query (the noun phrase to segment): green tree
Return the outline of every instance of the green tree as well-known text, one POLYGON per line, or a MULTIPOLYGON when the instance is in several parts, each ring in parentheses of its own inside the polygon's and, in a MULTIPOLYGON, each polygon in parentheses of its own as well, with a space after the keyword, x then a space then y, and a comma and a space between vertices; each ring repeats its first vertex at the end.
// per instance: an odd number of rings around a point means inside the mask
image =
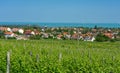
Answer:
POLYGON ((97 25, 95 25, 94 29, 97 29, 97 25))
POLYGON ((4 36, 4 32, 2 31, 0 31, 0 38, 2 39, 6 38, 4 36))
POLYGON ((120 36, 120 32, 119 31, 118 36, 120 36))
POLYGON ((110 39, 110 38, 100 33, 100 35, 99 33, 96 37, 96 41, 100 42, 109 41, 110 39))

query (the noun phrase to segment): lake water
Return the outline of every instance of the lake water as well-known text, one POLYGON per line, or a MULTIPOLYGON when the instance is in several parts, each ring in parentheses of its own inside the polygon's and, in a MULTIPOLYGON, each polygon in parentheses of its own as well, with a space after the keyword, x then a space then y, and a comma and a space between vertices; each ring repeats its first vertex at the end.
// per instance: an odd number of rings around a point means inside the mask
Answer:
POLYGON ((32 22, 0 22, 0 25, 38 25, 42 27, 46 26, 49 27, 87 27, 92 28, 96 26, 99 27, 112 28, 120 28, 120 23, 46 23, 32 22))

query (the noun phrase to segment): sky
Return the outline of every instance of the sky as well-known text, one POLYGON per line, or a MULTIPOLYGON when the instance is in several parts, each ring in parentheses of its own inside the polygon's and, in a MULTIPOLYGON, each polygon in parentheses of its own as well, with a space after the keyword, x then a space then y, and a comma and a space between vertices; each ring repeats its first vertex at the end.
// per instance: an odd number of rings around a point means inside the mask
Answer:
POLYGON ((0 22, 50 22, 57 23, 55 22, 72 23, 120 23, 120 0, 0 0, 0 22))

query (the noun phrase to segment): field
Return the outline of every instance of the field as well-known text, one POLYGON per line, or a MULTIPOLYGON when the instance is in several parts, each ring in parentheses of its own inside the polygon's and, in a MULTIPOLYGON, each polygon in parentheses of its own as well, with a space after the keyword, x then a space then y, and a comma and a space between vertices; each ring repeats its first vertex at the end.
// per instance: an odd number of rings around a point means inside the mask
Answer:
POLYGON ((120 73, 120 42, 112 42, 114 43, 108 42, 87 42, 72 40, 52 40, 46 39, 42 40, 20 40, 0 40, 0 73, 4 73, 6 72, 7 64, 6 58, 8 50, 10 53, 10 73, 120 73))

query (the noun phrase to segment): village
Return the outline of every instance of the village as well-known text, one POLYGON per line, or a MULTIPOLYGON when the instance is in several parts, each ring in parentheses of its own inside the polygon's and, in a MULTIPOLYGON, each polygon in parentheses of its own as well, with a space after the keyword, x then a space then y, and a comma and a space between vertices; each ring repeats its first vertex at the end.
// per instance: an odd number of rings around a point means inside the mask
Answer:
POLYGON ((14 27, 0 26, 0 38, 3 39, 9 39, 24 40, 37 39, 37 40, 42 38, 43 39, 51 39, 66 40, 76 40, 87 41, 91 41, 91 42, 95 41, 97 36, 100 34, 101 34, 106 37, 107 37, 112 40, 117 39, 119 40, 120 38, 120 28, 100 28, 96 26, 93 28, 87 28, 79 27, 73 28, 57 27, 59 28, 48 27, 44 26, 46 27, 29 27, 31 26, 22 28, 20 27, 14 27))

